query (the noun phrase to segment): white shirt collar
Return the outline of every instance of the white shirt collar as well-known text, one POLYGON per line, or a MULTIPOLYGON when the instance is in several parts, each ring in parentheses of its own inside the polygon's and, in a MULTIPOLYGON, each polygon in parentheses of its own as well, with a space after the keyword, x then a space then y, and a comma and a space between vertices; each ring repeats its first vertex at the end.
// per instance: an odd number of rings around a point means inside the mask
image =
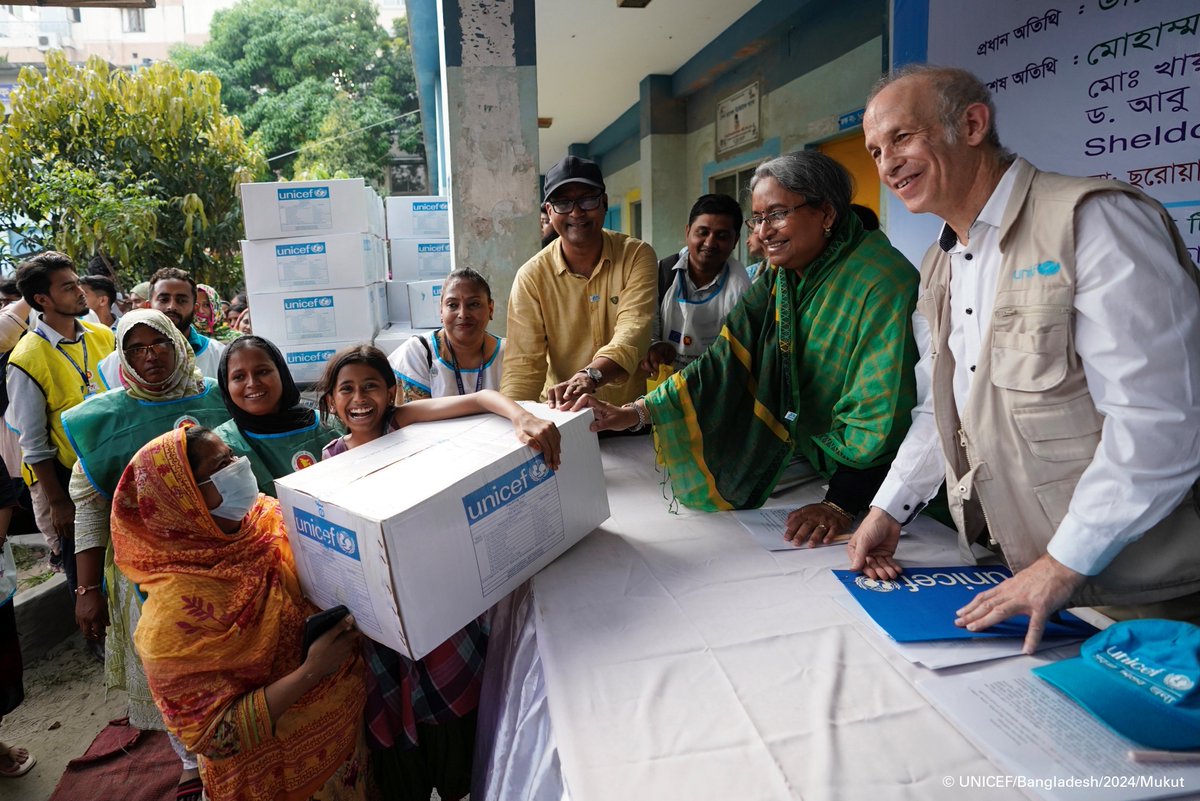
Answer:
MULTIPOLYGON (((1015 185, 1016 173, 1014 160, 1008 167, 969 230, 969 239, 975 240, 979 233, 977 226, 984 225, 999 229, 1002 222, 1004 213, 1015 185)), ((964 247, 948 223, 944 223, 938 239, 939 246, 944 252, 951 253, 961 251, 964 247)))

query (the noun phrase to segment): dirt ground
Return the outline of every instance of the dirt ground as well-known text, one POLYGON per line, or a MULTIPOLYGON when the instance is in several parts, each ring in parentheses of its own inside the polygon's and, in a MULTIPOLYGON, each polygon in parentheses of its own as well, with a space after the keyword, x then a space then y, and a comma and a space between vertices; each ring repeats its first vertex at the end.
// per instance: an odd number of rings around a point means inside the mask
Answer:
POLYGON ((26 663, 24 673, 25 700, 23 704, 0 722, 0 741, 24 747, 36 756, 38 762, 29 774, 17 779, 0 778, 0 801, 45 801, 53 792, 68 762, 84 753, 95 737, 109 721, 126 715, 124 692, 115 692, 105 699, 103 667, 89 652, 81 635, 77 632, 34 663, 26 663))

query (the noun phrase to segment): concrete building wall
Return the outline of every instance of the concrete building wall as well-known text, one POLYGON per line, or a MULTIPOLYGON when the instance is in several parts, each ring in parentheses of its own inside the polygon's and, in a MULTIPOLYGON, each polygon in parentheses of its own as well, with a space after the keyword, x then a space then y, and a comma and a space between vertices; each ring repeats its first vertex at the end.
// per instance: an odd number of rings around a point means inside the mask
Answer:
MULTIPOLYGON (((881 0, 847 0, 835 7, 781 21, 747 41, 736 59, 720 56, 720 39, 673 75, 674 100, 684 102, 685 133, 647 132, 645 98, 581 148, 604 170, 611 205, 620 204, 619 229, 631 234, 630 202, 642 200, 642 236, 662 255, 683 245, 685 217, 698 195, 714 191, 714 180, 751 168, 765 159, 859 130, 857 124, 846 125, 846 117, 862 107, 870 90, 883 69, 887 7, 881 0), (716 112, 721 101, 756 81, 761 93, 761 140, 741 150, 716 158, 716 112)), ((737 198, 749 208, 749 198, 737 198)))
POLYGON ((612 173, 605 172, 605 182, 609 199, 610 209, 615 205, 621 205, 621 218, 620 231, 631 232, 630 211, 630 204, 641 200, 641 190, 642 180, 640 163, 636 162, 612 173))

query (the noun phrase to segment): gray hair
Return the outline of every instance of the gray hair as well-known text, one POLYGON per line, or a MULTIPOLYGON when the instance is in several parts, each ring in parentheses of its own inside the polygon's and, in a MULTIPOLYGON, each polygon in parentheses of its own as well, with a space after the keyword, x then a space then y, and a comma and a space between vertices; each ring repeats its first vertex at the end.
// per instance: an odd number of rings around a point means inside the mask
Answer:
POLYGON ((851 176, 845 168, 833 159, 818 150, 798 150, 764 162, 757 167, 750 183, 751 193, 760 180, 771 177, 791 193, 829 202, 836 215, 836 225, 850 214, 850 200, 853 193, 853 184, 851 176))
POLYGON ((919 63, 907 65, 880 78, 873 87, 867 99, 868 106, 884 88, 900 80, 908 78, 922 78, 928 81, 937 98, 936 114, 944 132, 945 141, 952 145, 957 143, 959 126, 967 107, 977 103, 985 105, 989 112, 989 127, 984 140, 985 144, 995 150, 1003 160, 1011 160, 1012 155, 1001 143, 996 126, 997 114, 992 94, 985 84, 972 73, 964 69, 919 63))

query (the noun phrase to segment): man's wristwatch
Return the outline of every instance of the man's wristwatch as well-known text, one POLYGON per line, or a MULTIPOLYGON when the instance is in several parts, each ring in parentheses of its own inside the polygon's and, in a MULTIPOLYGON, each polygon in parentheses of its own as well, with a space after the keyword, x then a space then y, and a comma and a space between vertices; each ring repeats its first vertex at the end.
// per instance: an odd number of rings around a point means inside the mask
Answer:
POLYGON ((581 374, 585 374, 593 383, 597 388, 601 385, 603 377, 602 373, 599 369, 592 367, 586 367, 577 372, 581 374))

